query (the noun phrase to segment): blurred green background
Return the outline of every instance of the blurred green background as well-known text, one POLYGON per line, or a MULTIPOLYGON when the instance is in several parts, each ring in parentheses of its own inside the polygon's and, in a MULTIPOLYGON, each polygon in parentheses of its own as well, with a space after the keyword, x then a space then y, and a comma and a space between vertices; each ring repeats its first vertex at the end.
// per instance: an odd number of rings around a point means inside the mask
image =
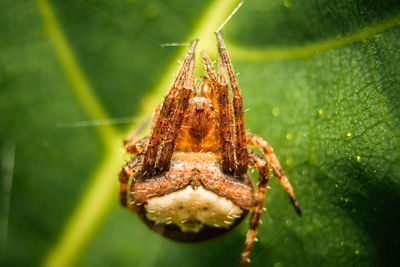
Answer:
MULTIPOLYGON (((199 51, 206 50, 215 60, 216 44, 213 34, 239 2, 233 1, 60 0, 18 1, 0 0, 0 123, 1 211, 0 238, 2 266, 235 266, 242 248, 247 227, 247 222, 225 236, 209 242, 189 245, 166 240, 147 229, 136 217, 119 206, 117 174, 128 156, 123 152, 122 139, 134 125, 149 117, 167 92, 187 47, 162 47, 164 43, 186 42, 200 37, 199 51)), ((274 179, 267 193, 266 207, 249 266, 393 266, 399 263, 400 235, 400 1, 344 0, 248 0, 224 28, 227 49, 234 64, 245 105, 246 128, 263 137, 273 146, 294 188, 303 212, 302 219, 296 216, 282 188, 274 179)), ((205 75, 200 61, 196 75, 205 75)))

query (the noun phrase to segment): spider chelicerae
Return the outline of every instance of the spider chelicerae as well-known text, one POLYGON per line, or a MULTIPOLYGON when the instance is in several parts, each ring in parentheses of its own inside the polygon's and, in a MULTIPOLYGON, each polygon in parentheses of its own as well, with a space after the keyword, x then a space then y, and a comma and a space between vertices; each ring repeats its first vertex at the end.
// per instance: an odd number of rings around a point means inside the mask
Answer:
POLYGON ((266 189, 269 179, 269 166, 288 194, 297 213, 302 215, 291 186, 269 144, 261 138, 245 130, 242 100, 232 66, 225 47, 221 33, 217 31, 218 51, 218 76, 208 56, 204 52, 202 55, 209 77, 202 77, 198 87, 194 83, 194 53, 198 40, 193 41, 172 86, 163 103, 156 109, 152 124, 152 133, 135 142, 131 135, 125 141, 126 150, 134 155, 123 167, 120 173, 120 200, 122 205, 130 210, 135 211, 141 220, 152 230, 168 238, 183 242, 193 242, 206 240, 218 236, 231 230, 243 220, 247 214, 251 212, 250 222, 243 251, 240 258, 239 266, 243 266, 248 258, 260 221, 266 189), (248 166, 257 169, 259 173, 256 191, 247 172, 248 166), (247 145, 259 148, 264 155, 259 155, 247 147, 247 145), (228 87, 232 89, 232 97, 229 96, 228 87))

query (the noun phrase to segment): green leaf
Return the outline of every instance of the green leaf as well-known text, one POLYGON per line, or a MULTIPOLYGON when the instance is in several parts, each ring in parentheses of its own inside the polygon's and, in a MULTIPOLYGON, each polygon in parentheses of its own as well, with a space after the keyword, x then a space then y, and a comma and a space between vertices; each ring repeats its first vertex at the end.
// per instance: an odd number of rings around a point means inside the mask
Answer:
MULTIPOLYGON (((187 42, 195 38, 200 39, 198 52, 204 50, 215 58, 216 44, 213 34, 237 5, 238 1, 151 1, 131 0, 117 1, 87 0, 65 1, 3 1, 0 5, 0 154, 1 165, 0 242, 2 265, 11 266, 235 266, 241 251, 247 228, 247 222, 222 238, 198 244, 182 244, 167 240, 148 230, 135 215, 119 207, 117 172, 129 156, 123 152, 122 140, 131 128, 149 117, 167 92, 187 47, 161 47, 163 43, 187 42)), ((364 0, 258 1, 245 1, 243 6, 224 27, 226 45, 236 71, 245 106, 246 128, 267 140, 273 147, 294 188, 304 215, 298 219, 278 182, 273 180, 267 194, 264 214, 249 266, 392 266, 399 262, 400 236, 400 63, 400 5, 398 1, 380 1, 364 0)), ((205 74, 198 59, 198 75, 205 74)))

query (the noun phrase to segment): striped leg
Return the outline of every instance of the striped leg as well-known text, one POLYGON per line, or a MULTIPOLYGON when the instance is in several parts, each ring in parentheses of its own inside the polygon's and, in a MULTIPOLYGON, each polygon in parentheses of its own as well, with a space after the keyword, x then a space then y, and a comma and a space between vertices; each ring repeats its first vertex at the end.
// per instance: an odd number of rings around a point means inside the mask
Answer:
POLYGON ((260 223, 260 219, 263 209, 263 204, 268 183, 269 179, 268 169, 268 165, 267 161, 253 151, 249 150, 248 149, 250 165, 259 170, 259 174, 258 181, 257 193, 254 206, 254 209, 251 214, 249 230, 248 230, 244 247, 243 252, 242 250, 240 261, 238 266, 242 267, 245 263, 250 261, 249 259, 249 255, 254 242, 256 239, 257 229, 260 223))
POLYGON ((170 118, 176 106, 176 95, 181 93, 182 85, 184 82, 188 73, 190 72, 190 68, 194 59, 194 50, 197 44, 197 39, 192 44, 185 58, 181 68, 179 72, 171 89, 165 99, 162 106, 158 117, 149 140, 149 142, 144 153, 143 167, 144 171, 148 174, 152 174, 156 173, 156 161, 157 153, 159 150, 160 142, 164 139, 165 135, 170 126, 171 121, 170 118))
POLYGON ((236 163, 235 174, 239 176, 247 172, 248 160, 248 152, 246 146, 246 135, 244 125, 244 120, 243 101, 241 96, 239 90, 234 71, 227 52, 225 46, 222 36, 220 32, 216 32, 217 42, 218 40, 219 56, 220 56, 219 61, 222 61, 228 75, 233 95, 233 107, 234 111, 235 131, 235 147, 236 163))
MULTIPOLYGON (((194 55, 192 55, 185 74, 185 79, 182 81, 184 86, 180 85, 178 86, 179 92, 178 90, 179 99, 177 104, 171 113, 170 117, 168 121, 168 127, 165 128, 165 132, 163 135, 163 142, 161 150, 160 156, 156 164, 156 168, 157 172, 165 171, 169 169, 169 164, 174 150, 176 138, 182 122, 184 115, 189 103, 189 99, 191 96, 191 94, 194 90, 193 86, 194 64, 194 55)), ((192 45, 194 52, 194 45, 192 45)))
POLYGON ((127 192, 129 184, 129 180, 133 177, 134 180, 136 178, 134 177, 139 177, 142 172, 143 157, 143 153, 139 155, 135 156, 129 161, 124 165, 119 175, 120 189, 120 202, 122 206, 129 208, 129 205, 127 197, 127 192))
POLYGON ((259 137, 251 133, 247 132, 247 141, 248 145, 257 147, 264 153, 269 164, 272 168, 274 175, 279 181, 287 193, 298 215, 301 216, 301 211, 297 201, 292 187, 288 179, 285 175, 276 156, 273 152, 272 148, 266 141, 259 137))

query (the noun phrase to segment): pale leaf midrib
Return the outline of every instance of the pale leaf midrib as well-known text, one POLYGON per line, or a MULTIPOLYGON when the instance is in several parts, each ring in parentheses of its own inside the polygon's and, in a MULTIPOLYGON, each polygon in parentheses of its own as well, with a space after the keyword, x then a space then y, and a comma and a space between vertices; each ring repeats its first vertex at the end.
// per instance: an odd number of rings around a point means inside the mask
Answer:
MULTIPOLYGON (((103 108, 92 87, 81 68, 68 41, 60 27, 52 7, 48 0, 39 0, 38 3, 39 14, 41 15, 44 27, 60 63, 72 90, 88 117, 93 120, 108 118, 106 111, 103 108)), ((111 145, 109 140, 114 138, 116 135, 115 129, 109 125, 102 125, 96 128, 100 136, 103 143, 107 145, 111 145)))

